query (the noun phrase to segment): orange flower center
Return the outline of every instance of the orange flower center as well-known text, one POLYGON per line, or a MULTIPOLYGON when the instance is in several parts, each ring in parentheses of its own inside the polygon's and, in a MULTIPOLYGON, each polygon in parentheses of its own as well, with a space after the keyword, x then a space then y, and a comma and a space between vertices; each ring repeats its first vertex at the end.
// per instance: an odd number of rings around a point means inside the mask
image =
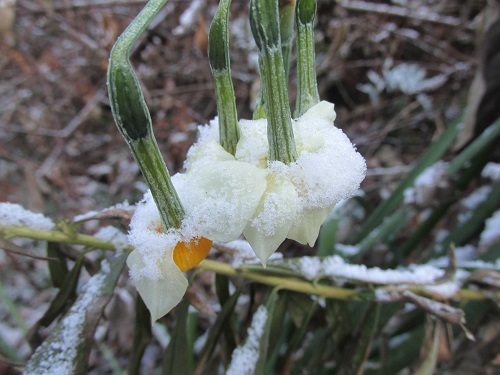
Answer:
POLYGON ((212 246, 212 241, 204 237, 199 238, 195 238, 188 242, 179 242, 174 249, 173 256, 174 263, 178 266, 181 271, 184 272, 194 267, 199 264, 202 260, 206 258, 212 246))

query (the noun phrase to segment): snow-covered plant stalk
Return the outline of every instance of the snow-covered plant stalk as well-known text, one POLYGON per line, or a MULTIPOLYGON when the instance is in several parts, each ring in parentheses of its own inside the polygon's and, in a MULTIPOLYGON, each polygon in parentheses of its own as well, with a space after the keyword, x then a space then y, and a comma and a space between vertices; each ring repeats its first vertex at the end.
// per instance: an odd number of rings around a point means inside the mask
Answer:
POLYGON ((263 97, 268 120, 269 161, 280 161, 286 164, 294 162, 298 157, 292 128, 291 117, 281 46, 278 5, 278 1, 252 0, 250 4, 250 23, 253 35, 259 50, 259 64, 263 97))
POLYGON ((209 33, 208 52, 209 61, 213 77, 217 106, 219 125, 219 131, 220 143, 225 150, 233 155, 235 154, 236 148, 240 135, 238 123, 234 90, 231 78, 229 51, 228 17, 231 0, 221 0, 211 25, 209 33))
POLYGON ((142 92, 139 81, 129 60, 130 49, 137 39, 154 17, 168 0, 153 0, 148 2, 144 8, 118 39, 112 50, 109 62, 108 73, 108 88, 110 103, 114 118, 118 128, 129 146, 138 164, 160 212, 164 230, 180 227, 184 212, 181 202, 173 186, 167 169, 158 147, 156 140, 153 134, 151 117, 142 92))
POLYGON ((308 109, 312 107, 320 101, 317 85, 316 75, 315 60, 314 24, 316 9, 316 0, 297 0, 296 16, 297 30, 297 69, 298 73, 297 82, 298 87, 297 100, 296 104, 295 117, 301 117, 308 109))

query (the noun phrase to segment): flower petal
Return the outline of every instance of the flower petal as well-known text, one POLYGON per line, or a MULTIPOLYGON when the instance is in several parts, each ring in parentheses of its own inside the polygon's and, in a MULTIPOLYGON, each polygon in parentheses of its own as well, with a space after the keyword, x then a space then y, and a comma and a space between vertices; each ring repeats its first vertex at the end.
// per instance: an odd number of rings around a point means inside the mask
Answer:
POLYGON ((161 272, 161 277, 157 279, 152 279, 145 276, 138 276, 141 270, 144 266, 140 253, 136 251, 132 251, 127 260, 127 264, 129 267, 137 289, 144 302, 151 314, 152 323, 165 315, 182 300, 188 286, 188 281, 184 275, 174 263, 172 258, 172 252, 167 253, 170 258, 165 260, 159 265, 161 272))
POLYGON ((183 222, 182 233, 186 238, 203 236, 212 240, 225 242, 234 240, 240 236, 248 221, 253 215, 266 188, 266 178, 268 171, 244 162, 228 160, 195 165, 183 175, 175 175, 172 180, 186 211, 186 216, 183 222))
POLYGON ((308 209, 303 212, 299 221, 295 222, 287 236, 287 238, 294 240, 302 244, 307 244, 312 247, 315 243, 319 234, 320 227, 333 209, 336 204, 333 204, 325 208, 313 209, 308 209))
POLYGON ((298 203, 298 198, 296 190, 293 184, 287 180, 270 175, 268 179, 268 185, 265 193, 260 202, 254 215, 244 230, 243 234, 262 263, 265 266, 268 259, 286 238, 296 218, 298 203))

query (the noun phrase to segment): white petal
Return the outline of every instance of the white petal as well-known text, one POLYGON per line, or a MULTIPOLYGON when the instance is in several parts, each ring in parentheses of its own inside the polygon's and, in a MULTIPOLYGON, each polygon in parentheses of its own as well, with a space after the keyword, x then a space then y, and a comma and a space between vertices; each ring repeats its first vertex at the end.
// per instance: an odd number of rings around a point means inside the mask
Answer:
POLYGON ((295 222, 287 236, 287 238, 292 239, 302 244, 307 244, 312 247, 315 243, 319 234, 319 231, 321 226, 335 205, 335 204, 328 207, 319 209, 308 209, 303 212, 299 221, 295 222))
MULTIPOLYGON (((129 267, 137 289, 147 307, 151 314, 152 323, 165 315, 182 300, 188 286, 188 282, 185 276, 174 263, 172 258, 166 259, 159 265, 161 272, 161 277, 158 279, 151 279, 145 276, 135 277, 140 269, 144 267, 141 255, 136 251, 132 251, 127 260, 127 264, 129 267)), ((169 252, 170 258, 173 253, 169 252)))
POLYGON ((209 140, 204 142, 195 144, 194 146, 190 148, 187 159, 185 163, 186 169, 188 170, 195 165, 200 163, 203 164, 211 163, 217 161, 222 161, 235 160, 234 156, 229 153, 217 142, 212 140, 209 140))
POLYGON ((317 118, 321 118, 326 120, 333 124, 336 117, 336 114, 334 108, 334 104, 326 101, 321 101, 314 106, 309 109, 302 117, 317 118))
POLYGON ((269 151, 269 147, 267 135, 267 119, 260 119, 258 120, 240 120, 239 124, 241 135, 237 147, 235 155, 236 159, 247 162, 262 168, 266 168, 269 151))
POLYGON ((245 237, 264 266, 268 259, 285 239, 293 224, 296 218, 298 203, 298 199, 296 189, 292 183, 283 179, 276 180, 274 176, 269 176, 267 189, 253 217, 243 231, 245 237))
POLYGON ((226 242, 234 240, 240 236, 248 221, 254 213, 266 188, 266 177, 269 171, 254 166, 248 163, 230 160, 228 161, 216 161, 205 164, 201 167, 196 166, 188 171, 185 175, 173 178, 174 185, 179 194, 187 215, 183 223, 182 234, 188 237, 193 237, 201 235, 214 241, 226 242))

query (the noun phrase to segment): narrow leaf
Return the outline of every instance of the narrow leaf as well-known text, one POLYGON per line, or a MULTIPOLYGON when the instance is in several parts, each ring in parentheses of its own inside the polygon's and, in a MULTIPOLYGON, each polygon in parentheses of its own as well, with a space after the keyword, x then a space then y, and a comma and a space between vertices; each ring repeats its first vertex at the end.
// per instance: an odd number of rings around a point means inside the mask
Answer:
POLYGON ((64 281, 69 271, 68 268, 65 255, 61 252, 59 248, 59 244, 52 242, 47 242, 47 257, 51 258, 49 261, 48 266, 52 284, 55 288, 60 288, 64 285, 64 281))
POLYGON ((185 375, 190 374, 191 353, 189 349, 189 339, 188 334, 189 312, 188 314, 189 303, 184 299, 179 306, 177 311, 178 313, 177 323, 168 346, 165 350, 162 367, 162 375, 168 375, 172 374, 181 375, 185 375))
POLYGON ((152 337, 151 326, 151 316, 148 310, 139 294, 137 294, 136 305, 135 312, 136 310, 133 345, 128 365, 128 375, 139 375, 141 362, 144 352, 152 337))
POLYGON ((216 319, 215 323, 211 328, 204 346, 201 353, 201 358, 197 367, 194 373, 197 374, 201 374, 205 366, 213 352, 215 347, 217 344, 222 333, 225 332, 228 327, 228 323, 231 317, 233 316, 237 301, 241 293, 241 286, 227 299, 216 319))

